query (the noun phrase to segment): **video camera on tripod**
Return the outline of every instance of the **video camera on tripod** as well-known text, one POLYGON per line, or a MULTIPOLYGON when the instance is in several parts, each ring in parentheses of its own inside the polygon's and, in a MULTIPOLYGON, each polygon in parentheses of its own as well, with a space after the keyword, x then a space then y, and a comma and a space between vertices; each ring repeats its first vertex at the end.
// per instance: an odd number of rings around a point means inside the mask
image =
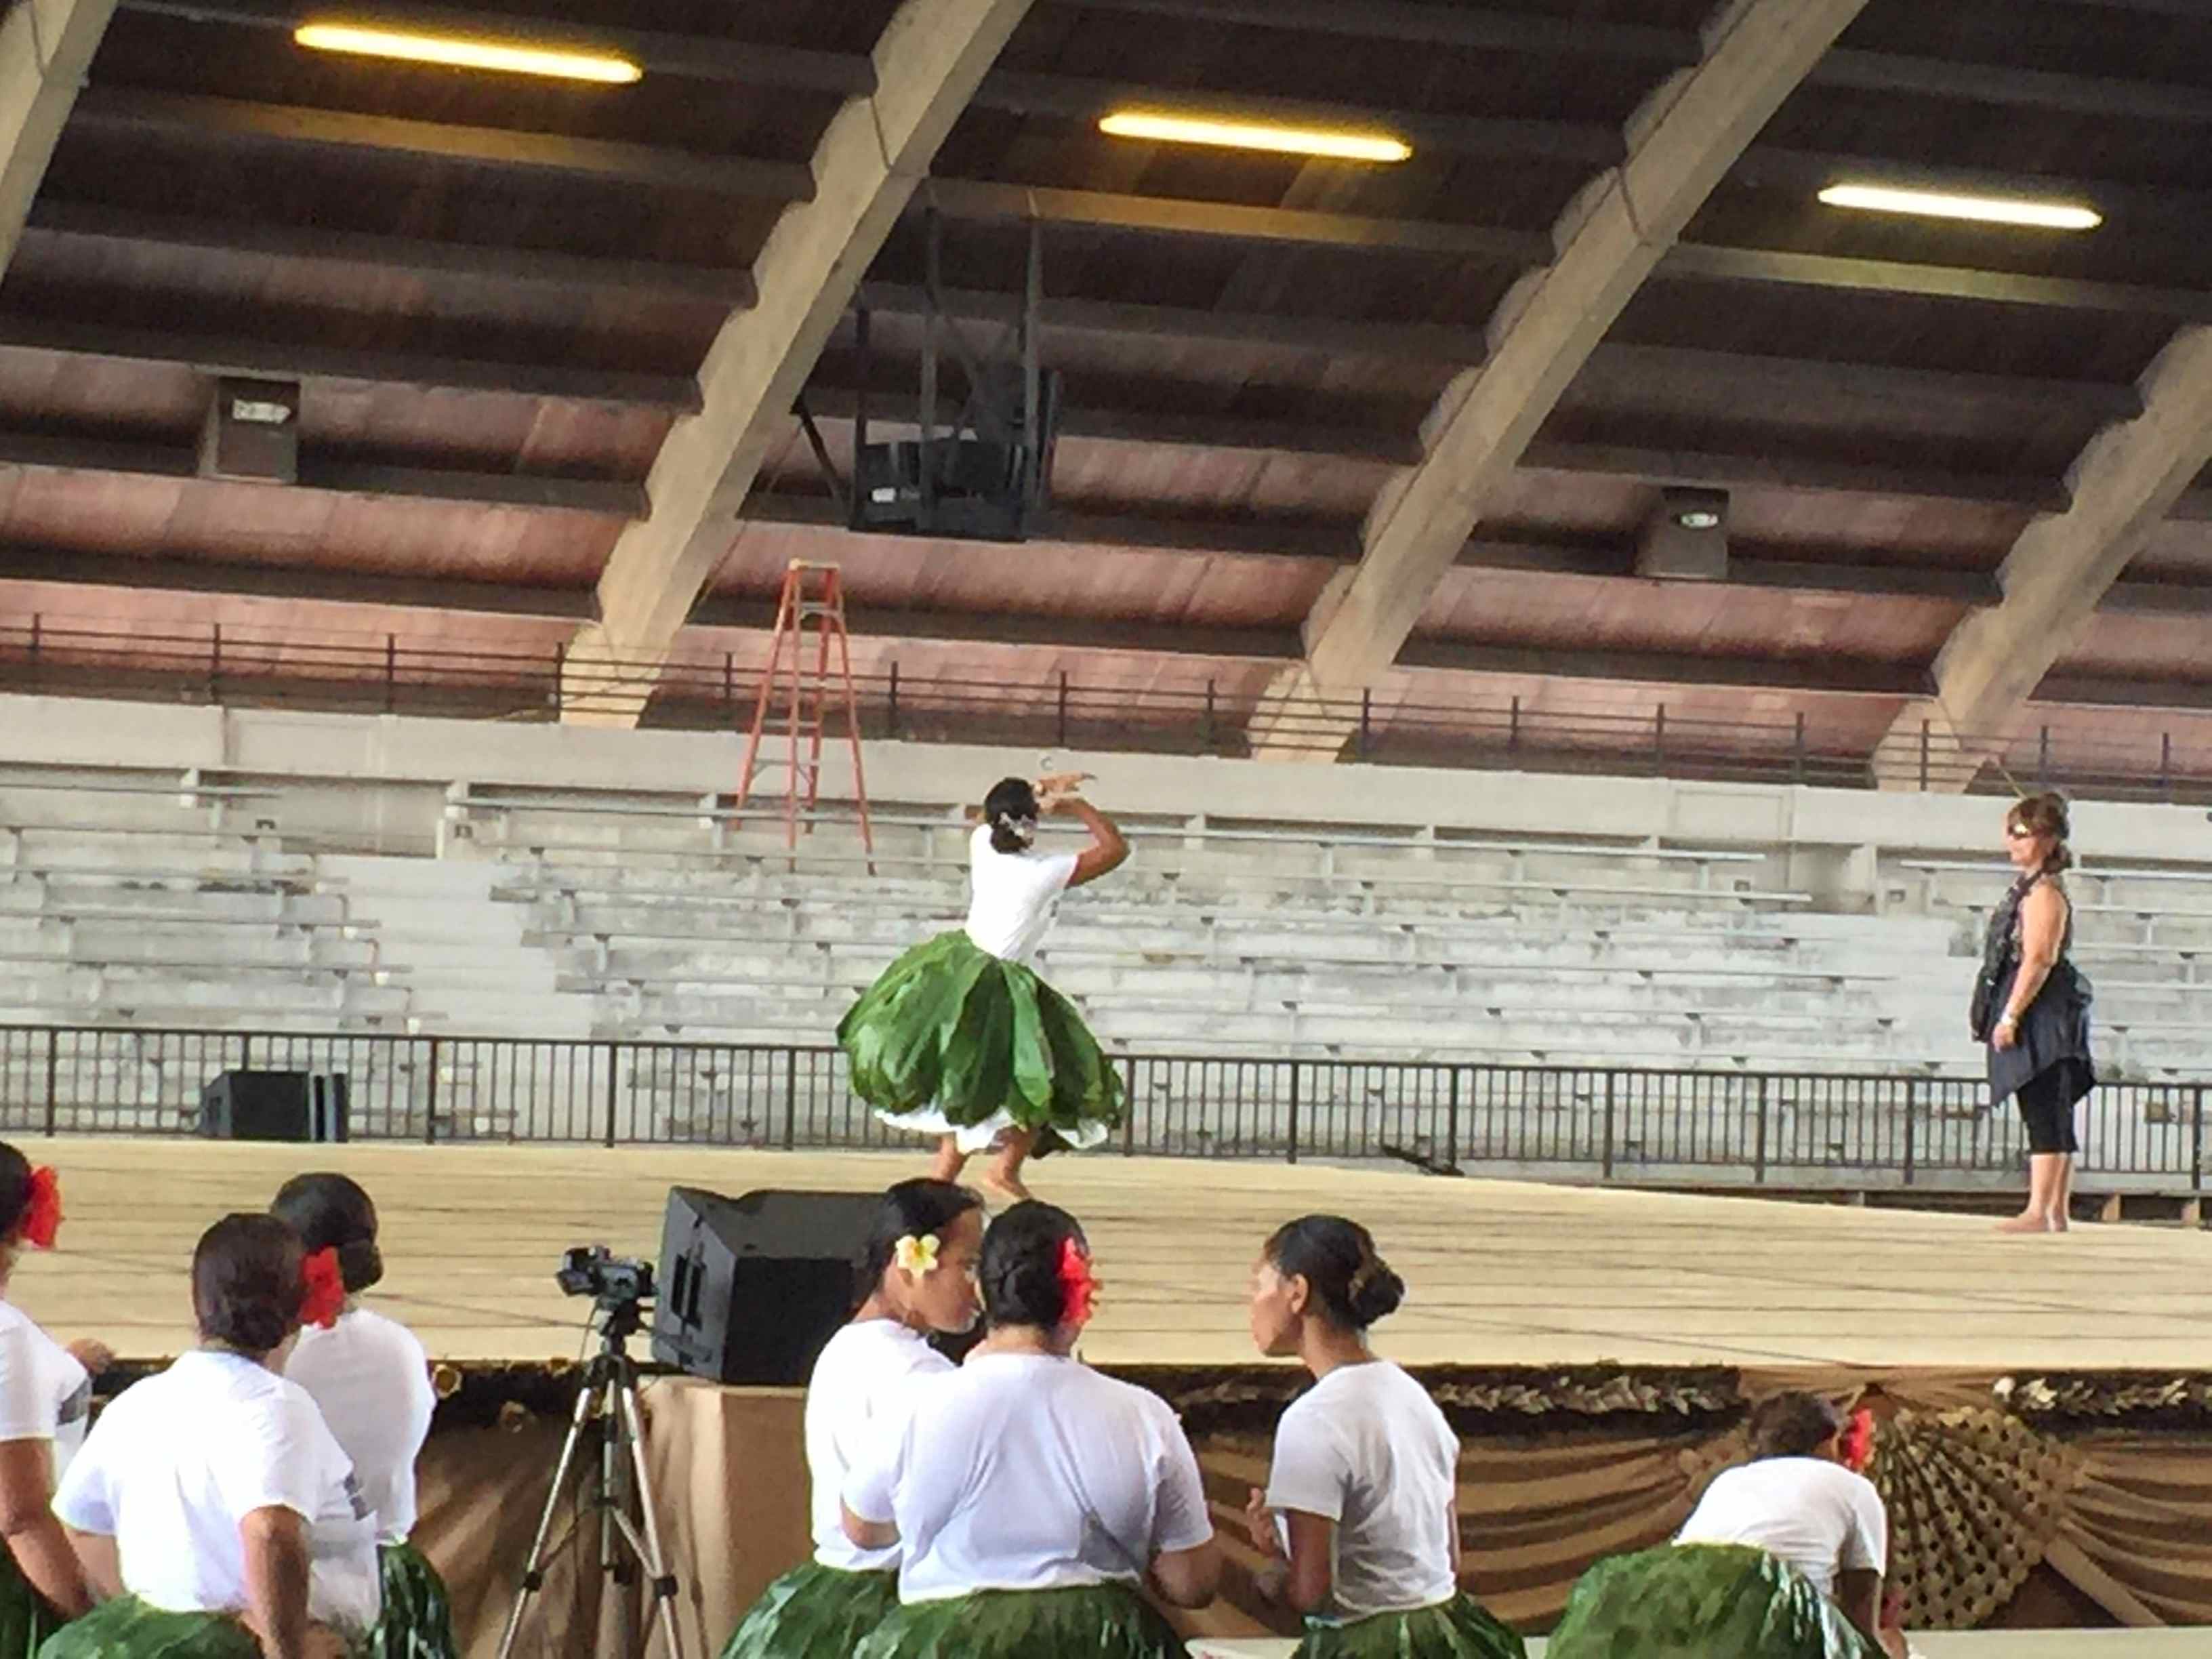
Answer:
POLYGON ((597 1517, 599 1569, 615 1586, 628 1586, 642 1576, 648 1595, 647 1635, 658 1627, 673 1659, 685 1659, 674 1615, 678 1582, 668 1568, 645 1450, 645 1423, 639 1402, 639 1374, 626 1345, 641 1329, 656 1290, 652 1264, 613 1255, 605 1244, 566 1249, 554 1277, 565 1295, 592 1298, 592 1326, 600 1337, 599 1352, 587 1363, 568 1436, 560 1452, 552 1485, 499 1649, 501 1659, 512 1659, 528 1605, 546 1585, 549 1563, 580 1531, 583 1516, 597 1517), (572 1478, 578 1481, 579 1527, 556 1543, 556 1518, 572 1478))

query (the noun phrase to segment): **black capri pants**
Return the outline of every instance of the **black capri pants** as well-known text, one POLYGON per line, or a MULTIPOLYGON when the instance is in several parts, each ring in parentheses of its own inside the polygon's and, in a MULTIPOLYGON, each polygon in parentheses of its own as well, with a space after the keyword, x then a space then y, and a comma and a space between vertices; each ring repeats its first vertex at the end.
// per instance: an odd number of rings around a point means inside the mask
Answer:
POLYGON ((2021 1085, 2015 1094, 2027 1135, 2030 1152, 2037 1154, 2075 1154, 2080 1151, 2075 1128, 2075 1104, 2077 1098, 2067 1066, 2060 1065, 2049 1067, 2021 1085))

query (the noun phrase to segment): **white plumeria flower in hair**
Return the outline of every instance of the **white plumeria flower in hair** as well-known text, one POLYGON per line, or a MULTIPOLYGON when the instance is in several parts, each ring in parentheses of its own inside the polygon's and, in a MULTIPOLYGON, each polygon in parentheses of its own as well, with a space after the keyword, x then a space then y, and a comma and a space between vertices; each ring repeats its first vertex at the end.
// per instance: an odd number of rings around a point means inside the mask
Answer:
POLYGON ((904 1235, 897 1241, 895 1249, 895 1263, 901 1270, 916 1277, 926 1276, 937 1267, 940 1243, 934 1233, 920 1236, 904 1235))

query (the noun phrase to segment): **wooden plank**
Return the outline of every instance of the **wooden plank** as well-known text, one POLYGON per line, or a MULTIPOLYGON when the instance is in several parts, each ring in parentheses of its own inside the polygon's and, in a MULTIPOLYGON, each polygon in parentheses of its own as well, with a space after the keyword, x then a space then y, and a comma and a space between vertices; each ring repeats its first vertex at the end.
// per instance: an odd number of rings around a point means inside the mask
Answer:
MULTIPOLYGON (((1036 1173, 1039 1194, 1073 1210, 1091 1236, 1108 1290, 1083 1346, 1093 1364, 1212 1366, 1255 1363, 1244 1319, 1245 1265, 1281 1221, 1320 1209, 1358 1218, 1413 1291, 1406 1311, 1376 1331, 1381 1351, 1404 1364, 1557 1367, 1580 1364, 2070 1370, 2200 1366, 2212 1292, 2212 1238, 2175 1230, 2084 1226, 2050 1249, 1997 1235, 1986 1217, 1427 1177, 1407 1170, 1218 1159, 1129 1159, 1103 1155, 1055 1158, 1036 1173), (2037 1258, 2033 1294, 1990 1292, 2015 1281, 2023 1249, 2037 1258)), ((551 1273, 566 1247, 597 1243, 648 1260, 657 1253, 667 1188, 681 1183, 737 1195, 762 1188, 878 1191, 922 1168, 921 1146, 890 1153, 755 1152, 701 1145, 657 1148, 354 1143, 328 1147, 65 1135, 38 1148, 59 1170, 70 1210, 60 1250, 19 1264, 9 1298, 61 1340, 100 1336, 129 1359, 166 1358, 192 1342, 187 1267, 197 1235, 222 1212, 264 1207, 282 1181, 306 1168, 342 1170, 363 1183, 379 1204, 388 1276, 368 1300, 413 1328, 437 1359, 573 1363, 587 1306, 558 1291, 551 1273)))
MULTIPOLYGON (((302 453, 297 485, 267 485, 271 489, 311 489, 360 495, 582 512, 623 518, 642 516, 647 507, 641 488, 635 483, 561 476, 477 473, 462 471, 404 466, 317 455, 302 453)), ((21 431, 0 431, 0 466, 193 480, 198 477, 196 453, 189 447, 143 443, 124 443, 21 431)))
POLYGON ((1972 473, 1939 468, 1911 468, 1840 462, 1803 457, 1733 454, 1547 441, 1529 443, 1521 459, 1522 469, 1642 479, 1668 483, 1966 501, 2048 511, 2063 511, 2068 499, 2063 485, 2055 481, 2025 475, 1972 473))
POLYGON ((27 217, 115 9, 115 0, 31 0, 30 3, 8 5, 0 14, 0 274, 13 260, 27 217))
POLYGON ((459 276, 496 283, 691 295, 729 306, 750 306, 757 298, 750 271, 562 253, 537 249, 394 237, 312 227, 208 220, 143 213, 43 197, 33 205, 27 235, 54 241, 94 240, 149 248, 194 248, 284 259, 358 264, 416 275, 459 276))
POLYGON ((1775 690, 1811 694, 1910 696, 1925 692, 1929 683, 1926 669, 1911 665, 1821 659, 1781 659, 1711 657, 1686 653, 1638 651, 1583 652, 1465 643, 1430 635, 1410 638, 1395 655, 1395 667, 1555 680, 1617 681, 1661 686, 1775 690))
POLYGON ((514 363, 441 357, 415 353, 207 337, 0 314, 0 349, 31 350, 82 357, 188 366, 201 373, 488 392, 532 399, 649 408, 684 413, 700 407, 696 379, 568 367, 559 363, 514 363))
MULTIPOLYGON (((598 51, 627 58, 650 72, 744 85, 796 88, 847 95, 869 95, 877 88, 872 61, 861 55, 823 52, 795 46, 535 18, 522 15, 407 3, 405 0, 363 0, 343 7, 344 21, 357 26, 491 39, 579 51, 598 51)), ((303 23, 323 19, 325 9, 296 5, 290 0, 120 0, 121 10, 289 33, 303 23)))
POLYGON ((157 135, 213 135, 249 143, 362 150, 459 164, 550 172, 599 179, 796 204, 814 199, 813 173, 805 164, 697 154, 643 144, 408 119, 306 106, 94 86, 79 100, 76 119, 88 125, 157 135))
MULTIPOLYGON (((933 207, 951 218, 975 222, 1037 222, 1066 228, 1293 246, 1328 246, 1480 260, 1508 266, 1548 264, 1554 250, 1547 235, 1486 226, 1340 214, 1312 210, 1243 207, 1181 198, 1030 186, 942 178, 917 198, 912 212, 933 207)), ((1681 241, 1669 248, 1650 280, 1733 281, 1916 295, 1968 301, 2212 320, 2212 290, 2041 276, 1919 262, 1881 260, 1681 241)))

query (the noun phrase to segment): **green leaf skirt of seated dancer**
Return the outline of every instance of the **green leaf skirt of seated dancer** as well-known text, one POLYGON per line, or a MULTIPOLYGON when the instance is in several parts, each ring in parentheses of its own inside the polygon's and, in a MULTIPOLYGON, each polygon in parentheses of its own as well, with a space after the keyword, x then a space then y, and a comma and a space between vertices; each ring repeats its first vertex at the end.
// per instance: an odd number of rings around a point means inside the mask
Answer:
POLYGON ((0 1543, 0 1659, 30 1659, 62 1622, 60 1617, 24 1577, 7 1546, 0 1543))
POLYGON ((379 1552, 383 1605, 379 1623, 358 1650, 363 1659, 462 1659, 454 1632, 449 1595, 442 1580, 423 1555, 407 1544, 381 1546, 379 1552))
POLYGON ((1581 1577, 1547 1650, 1547 1659, 1881 1659, 1879 1652, 1809 1579, 1765 1551, 1735 1546, 1685 1545, 1667 1547, 1600 1562, 1581 1577))
POLYGON ((891 1115, 934 1109, 954 1125, 981 1124, 1004 1109, 1023 1127, 1047 1131, 1045 1140, 1073 1146, 1093 1143, 1122 1119, 1122 1082, 1073 1005, 1026 967, 994 957, 957 929, 915 946, 895 961, 845 1015, 837 1030, 855 1094, 891 1115))
POLYGON ((1413 1611, 1378 1613, 1340 1623, 1310 1622, 1294 1659, 1524 1659, 1525 1646, 1520 1635, 1495 1618, 1472 1598, 1462 1595, 1448 1602, 1413 1611))
POLYGON ((853 1659, 1057 1659, 1058 1656, 1081 1656, 1083 1659, 1183 1659, 1185 1646, 1165 1619, 1130 1585, 1118 1583, 1049 1590, 977 1592, 963 1597, 898 1606, 853 1651, 853 1659))
POLYGON ((260 1659, 260 1645, 243 1624, 229 1616, 207 1613, 179 1613, 159 1610, 134 1596, 126 1595, 100 1604, 85 1616, 62 1627, 40 1649, 40 1659, 260 1659))
POLYGON ((810 1561, 774 1582, 742 1620, 722 1651, 721 1659, 849 1659, 863 1638, 898 1607, 896 1572, 843 1571, 810 1561))

